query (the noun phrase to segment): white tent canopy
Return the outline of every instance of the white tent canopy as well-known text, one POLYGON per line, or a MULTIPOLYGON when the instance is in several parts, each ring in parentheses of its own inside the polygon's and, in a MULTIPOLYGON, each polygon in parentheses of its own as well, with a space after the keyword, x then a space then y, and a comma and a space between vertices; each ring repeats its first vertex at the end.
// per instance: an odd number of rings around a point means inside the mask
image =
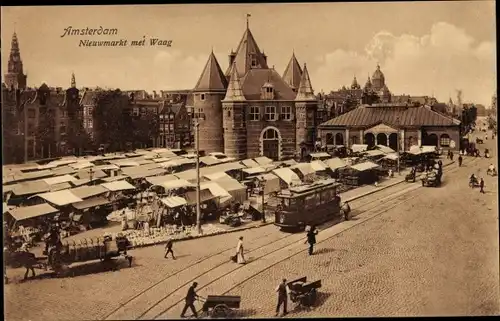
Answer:
POLYGON ((287 184, 289 185, 293 183, 293 184, 297 184, 301 182, 300 177, 289 168, 280 168, 278 169, 274 169, 273 172, 276 175, 281 179, 287 184))
POLYGON ((352 151, 355 152, 362 152, 367 150, 368 149, 368 145, 364 144, 353 144, 351 147, 352 151))
POLYGON ((132 190, 136 188, 135 187, 129 183, 123 180, 119 180, 121 181, 117 181, 106 183, 101 184, 101 186, 102 186, 110 191, 132 190))
POLYGON ((50 192, 36 195, 44 199, 49 202, 59 206, 63 206, 66 205, 83 201, 82 199, 76 196, 68 190, 60 190, 62 191, 50 192))
POLYGON ((352 165, 351 168, 356 170, 359 171, 364 171, 372 169, 379 167, 379 165, 375 163, 371 162, 363 162, 365 163, 361 163, 354 165, 352 165))

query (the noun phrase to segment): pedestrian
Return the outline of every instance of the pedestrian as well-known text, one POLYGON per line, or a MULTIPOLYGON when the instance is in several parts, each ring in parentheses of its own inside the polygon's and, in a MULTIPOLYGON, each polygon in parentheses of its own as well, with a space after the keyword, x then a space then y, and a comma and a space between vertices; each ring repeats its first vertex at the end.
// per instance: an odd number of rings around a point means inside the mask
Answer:
POLYGON ((482 194, 486 193, 484 191, 484 179, 482 178, 481 177, 479 185, 480 187, 480 193, 484 193, 482 194))
POLYGON ((462 163, 463 159, 461 154, 458 158, 458 163, 460 168, 462 165, 462 163))
POLYGON ((453 161, 454 154, 451 150, 450 153, 450 160, 453 161))
POLYGON ((309 255, 313 255, 314 245, 316 242, 316 236, 318 233, 318 232, 313 224, 307 233, 307 239, 305 243, 309 243, 309 249, 308 251, 309 255))
POLYGON ((283 315, 287 315, 287 308, 288 294, 290 293, 290 289, 286 283, 286 279, 283 279, 276 289, 276 291, 278 294, 278 301, 276 309, 276 314, 274 315, 278 317, 281 305, 283 305, 283 315))
POLYGON ((239 264, 245 264, 246 262, 244 255, 243 239, 242 235, 239 239, 236 250, 237 262, 239 264))
POLYGON ((200 296, 197 295, 195 290, 198 284, 199 283, 195 282, 189 288, 187 294, 185 298, 185 305, 183 309, 181 314, 181 318, 185 318, 185 312, 186 312, 189 307, 196 319, 198 316, 194 304, 195 300, 200 296))
POLYGON ((166 259, 169 253, 171 253, 172 257, 174 260, 176 259, 174 255, 174 253, 172 249, 173 245, 173 241, 172 238, 169 238, 166 244, 165 249, 165 253, 164 258, 166 259))

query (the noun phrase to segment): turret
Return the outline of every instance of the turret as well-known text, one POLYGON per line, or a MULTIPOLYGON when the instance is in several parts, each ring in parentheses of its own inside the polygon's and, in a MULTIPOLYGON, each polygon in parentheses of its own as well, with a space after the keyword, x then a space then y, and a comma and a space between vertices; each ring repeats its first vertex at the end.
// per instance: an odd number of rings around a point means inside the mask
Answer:
POLYGON ((297 95, 295 99, 296 137, 296 149, 298 154, 304 156, 304 153, 313 151, 316 134, 315 127, 316 129, 316 116, 318 104, 318 101, 314 94, 306 64, 305 63, 297 95))
POLYGON ((222 120, 222 101, 225 96, 228 83, 212 50, 210 55, 199 79, 193 91, 194 95, 194 117, 199 119, 199 148, 207 153, 214 152, 222 152, 224 148, 222 120))

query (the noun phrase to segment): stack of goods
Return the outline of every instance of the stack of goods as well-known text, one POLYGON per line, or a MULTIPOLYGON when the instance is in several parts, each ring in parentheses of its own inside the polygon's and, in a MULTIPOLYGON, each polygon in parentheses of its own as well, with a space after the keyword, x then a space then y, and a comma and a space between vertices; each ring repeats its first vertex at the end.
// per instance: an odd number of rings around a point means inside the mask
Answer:
MULTIPOLYGON (((144 230, 130 230, 119 232, 123 236, 127 237, 132 247, 137 247, 165 243, 168 239, 179 240, 198 236, 195 226, 186 226, 182 228, 175 226, 165 226, 167 227, 153 228, 149 228, 149 233, 144 230)), ((218 234, 225 231, 224 229, 217 227, 212 224, 203 225, 203 235, 211 235, 218 234)), ((114 238, 117 235, 113 235, 114 238)))
MULTIPOLYGON (((107 217, 107 221, 121 222, 123 217, 122 214, 124 210, 124 209, 120 209, 122 210, 117 210, 110 213, 107 217)), ((135 212, 129 208, 127 208, 129 207, 125 208, 125 212, 126 215, 128 220, 134 220, 135 218, 135 212)))

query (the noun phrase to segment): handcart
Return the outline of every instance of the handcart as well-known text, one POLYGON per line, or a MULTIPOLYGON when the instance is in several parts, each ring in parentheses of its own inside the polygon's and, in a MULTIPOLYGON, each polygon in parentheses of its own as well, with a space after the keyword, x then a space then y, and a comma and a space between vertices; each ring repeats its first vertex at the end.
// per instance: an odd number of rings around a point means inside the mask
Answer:
POLYGON ((292 302, 296 303, 298 308, 304 307, 309 308, 315 305, 317 297, 317 289, 321 288, 322 285, 320 280, 313 282, 307 284, 307 277, 303 277, 296 280, 287 283, 288 287, 290 290, 290 298, 292 302))
POLYGON ((204 302, 202 310, 203 312, 212 318, 226 318, 230 316, 234 309, 240 309, 241 296, 228 296, 222 295, 218 296, 214 295, 210 295, 206 298, 201 298, 204 302))

